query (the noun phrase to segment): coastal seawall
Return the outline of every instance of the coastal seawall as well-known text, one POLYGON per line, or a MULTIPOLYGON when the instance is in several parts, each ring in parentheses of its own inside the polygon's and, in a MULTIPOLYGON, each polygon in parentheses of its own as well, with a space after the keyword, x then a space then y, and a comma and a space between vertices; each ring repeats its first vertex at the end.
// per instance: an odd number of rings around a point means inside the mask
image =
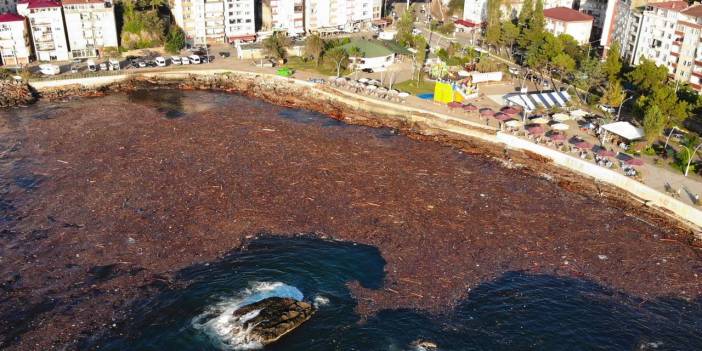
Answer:
POLYGON ((495 128, 456 117, 380 100, 301 80, 280 77, 271 74, 224 70, 190 70, 152 73, 138 73, 74 79, 29 82, 42 98, 55 99, 77 95, 93 95, 97 92, 122 91, 149 84, 184 89, 213 89, 239 93, 259 98, 281 105, 315 110, 352 124, 394 128, 419 138, 439 141, 471 151, 525 165, 537 173, 553 174, 557 181, 570 183, 581 192, 590 194, 594 193, 614 199, 627 197, 626 201, 645 205, 646 209, 667 215, 683 222, 695 232, 698 239, 702 239, 702 211, 643 184, 620 173, 600 167, 592 163, 499 131, 495 128), (583 177, 571 177, 574 172, 583 177))

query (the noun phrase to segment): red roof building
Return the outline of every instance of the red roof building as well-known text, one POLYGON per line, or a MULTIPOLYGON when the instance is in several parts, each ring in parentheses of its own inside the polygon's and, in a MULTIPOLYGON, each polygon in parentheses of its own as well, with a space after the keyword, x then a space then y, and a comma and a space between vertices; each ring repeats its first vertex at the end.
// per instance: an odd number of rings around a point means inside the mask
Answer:
POLYGON ((10 13, 2 13, 4 14, 0 14, 0 23, 24 21, 25 17, 16 14, 10 13))
POLYGON ((582 22, 593 21, 594 17, 566 7, 554 7, 556 8, 544 9, 544 17, 565 22, 582 22))

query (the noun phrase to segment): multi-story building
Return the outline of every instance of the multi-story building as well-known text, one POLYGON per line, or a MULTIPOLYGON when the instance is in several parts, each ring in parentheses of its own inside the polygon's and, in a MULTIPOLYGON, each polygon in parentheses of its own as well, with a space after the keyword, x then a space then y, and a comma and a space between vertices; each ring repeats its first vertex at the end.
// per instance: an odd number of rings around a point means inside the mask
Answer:
POLYGON ((638 65, 643 57, 653 61, 658 65, 662 65, 668 68, 672 73, 674 70, 674 65, 677 58, 673 52, 677 35, 677 25, 681 11, 685 10, 688 6, 687 1, 669 1, 667 2, 655 3, 647 5, 642 13, 642 17, 638 35, 631 56, 632 57, 631 64, 638 65))
POLYGON ((20 66, 29 63, 31 54, 31 48, 28 28, 26 19, 19 15, 11 13, 0 14, 0 64, 7 66, 20 66))
POLYGON ((66 32, 68 36, 68 41, 72 58, 96 57, 100 54, 100 50, 107 47, 118 47, 118 41, 116 24, 114 12, 114 8, 112 0, 63 0, 62 3, 66 26, 66 32))
POLYGON ((557 7, 544 10, 545 24, 545 29, 557 36, 561 34, 567 34, 572 36, 579 44, 585 44, 589 42, 591 31, 592 33, 593 17, 567 7, 557 7))
POLYGON ((677 23, 675 34, 676 36, 671 54, 677 58, 675 65, 674 78, 681 81, 689 82, 692 87, 699 92, 702 92, 702 5, 697 3, 680 12, 682 13, 677 23))
POLYGON ((382 9, 382 0, 305 0, 305 27, 307 31, 329 28, 336 28, 350 30, 370 25, 371 21, 380 18, 382 9))
POLYGON ((598 40, 601 36, 605 20, 608 0, 576 0, 573 4, 573 9, 593 17, 592 32, 590 36, 593 41, 598 40))
MULTIPOLYGON (((465 0, 464 5, 463 19, 476 24, 480 24, 487 21, 487 4, 488 0, 465 0)), ((523 0, 506 0, 501 3, 501 11, 502 15, 505 19, 517 17, 522 8, 523 0)), ((544 8, 566 7, 573 8, 574 2, 575 0, 544 0, 543 2, 544 8)))
POLYGON ((224 41, 231 42, 239 40, 255 40, 255 15, 254 0, 170 0, 170 6, 176 24, 184 30, 187 39, 190 43, 201 44, 211 41, 224 41))
POLYGON ((7 13, 15 13, 16 15, 17 11, 16 8, 17 0, 0 0, 0 14, 7 13))
POLYGON ((20 15, 27 17, 35 54, 37 60, 42 61, 69 60, 69 49, 67 41, 61 3, 51 0, 20 0, 17 5, 17 10, 20 15))
POLYGON ((262 9, 261 22, 263 31, 285 31, 290 35, 304 34, 305 30, 304 14, 305 0, 262 0, 262 9))
POLYGON ((609 50, 614 43, 618 43, 620 47, 622 56, 631 62, 636 39, 641 28, 642 10, 644 5, 648 3, 652 3, 671 2, 667 0, 609 0, 606 4, 604 20, 600 37, 600 44, 603 49, 603 56, 606 56, 609 50))

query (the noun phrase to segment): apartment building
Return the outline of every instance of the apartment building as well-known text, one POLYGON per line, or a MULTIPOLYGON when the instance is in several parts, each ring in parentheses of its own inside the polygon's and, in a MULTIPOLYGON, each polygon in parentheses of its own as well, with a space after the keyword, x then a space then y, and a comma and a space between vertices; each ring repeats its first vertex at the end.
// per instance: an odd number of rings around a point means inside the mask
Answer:
POLYGON ((20 66, 29 63, 31 54, 31 48, 28 28, 26 19, 22 16, 11 13, 0 14, 0 64, 6 66, 20 66))
POLYGON ((118 47, 118 40, 113 1, 111 0, 63 0, 62 3, 66 26, 66 30, 71 56, 73 58, 78 58, 95 57, 99 56, 101 50, 107 47, 118 47))
POLYGON ((585 44, 589 42, 593 23, 593 17, 570 8, 564 7, 557 7, 544 10, 545 24, 545 29, 557 36, 563 34, 571 35, 578 43, 585 44))
POLYGON ((169 0, 171 10, 175 23, 183 29, 189 42, 193 44, 203 44, 207 42, 231 42, 239 40, 255 40, 255 15, 254 0, 169 0))
POLYGON ((305 33, 305 24, 304 20, 305 10, 305 0, 262 0, 261 22, 263 31, 285 31, 290 35, 298 35, 305 33))
POLYGON ((307 31, 318 30, 328 28, 337 28, 347 30, 369 26, 372 20, 380 18, 382 9, 382 0, 305 0, 305 27, 307 31))
MULTIPOLYGON (((590 37, 593 41, 600 38, 603 30, 606 15, 606 11, 609 1, 607 0, 576 0, 573 4, 573 9, 577 10, 582 13, 592 16, 593 20, 592 28, 590 37)), ((609 0, 612 1, 617 1, 615 0, 609 0)))
POLYGON ((639 64, 642 58, 652 60, 658 65, 662 65, 668 68, 672 73, 674 70, 674 65, 677 57, 673 55, 674 43, 679 34, 676 34, 681 11, 685 10, 688 6, 686 1, 670 1, 666 2, 647 4, 643 12, 638 36, 631 54, 632 58, 631 64, 635 65, 639 64))
POLYGON ((675 79, 689 83, 697 92, 702 92, 702 4, 696 3, 682 11, 677 23, 675 34, 676 35, 671 54, 677 58, 674 64, 675 70, 673 74, 675 79))
MULTIPOLYGON (((487 21, 487 0, 465 0, 464 5, 463 19, 476 24, 480 24, 487 21)), ((523 0, 504 0, 501 5, 501 12, 504 19, 516 18, 521 10, 523 2, 523 0)), ((566 7, 569 8, 573 8, 575 0, 543 0, 544 8, 566 7)))
POLYGON ((0 0, 0 14, 7 13, 12 13, 16 14, 17 12, 16 8, 17 0, 0 0))
POLYGON ((33 44, 34 53, 37 60, 42 61, 68 60, 70 57, 63 16, 62 7, 59 2, 51 0, 20 0, 17 5, 17 12, 28 19, 29 27, 33 44))

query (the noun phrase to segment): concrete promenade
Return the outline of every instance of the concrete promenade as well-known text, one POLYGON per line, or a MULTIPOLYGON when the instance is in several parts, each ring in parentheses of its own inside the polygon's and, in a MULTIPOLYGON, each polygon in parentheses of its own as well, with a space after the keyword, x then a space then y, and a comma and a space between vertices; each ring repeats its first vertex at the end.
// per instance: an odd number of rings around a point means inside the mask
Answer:
MULTIPOLYGON (((395 116, 399 116, 403 119, 421 123, 434 129, 448 133, 466 136, 517 150, 525 150, 549 158, 557 165, 600 182, 608 184, 624 190, 647 205, 659 209, 665 214, 671 215, 685 222, 698 231, 702 228, 702 212, 699 208, 685 203, 649 186, 615 171, 601 167, 589 161, 574 157, 556 150, 500 131, 495 127, 437 111, 415 107, 410 104, 399 104, 326 86, 322 87, 314 83, 308 82, 306 75, 297 75, 301 79, 285 78, 263 71, 236 70, 221 68, 209 69, 185 69, 154 71, 134 71, 121 74, 98 77, 37 81, 29 82, 37 91, 78 85, 89 88, 95 88, 135 77, 170 79, 182 79, 193 75, 200 76, 210 76, 226 74, 235 74, 261 78, 273 81, 279 81, 283 84, 293 84, 310 89, 326 100, 334 101, 373 113, 395 116)), ((306 74, 311 77, 319 75, 306 74)))

